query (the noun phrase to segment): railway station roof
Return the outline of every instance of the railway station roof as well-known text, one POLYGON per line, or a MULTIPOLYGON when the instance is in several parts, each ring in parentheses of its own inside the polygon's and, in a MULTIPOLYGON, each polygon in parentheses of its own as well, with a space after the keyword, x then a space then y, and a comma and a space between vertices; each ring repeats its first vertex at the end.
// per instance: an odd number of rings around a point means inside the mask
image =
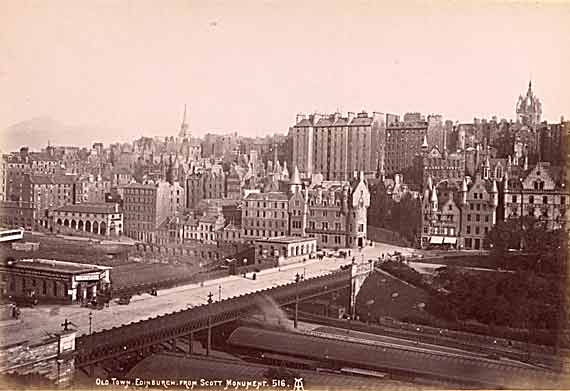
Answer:
POLYGON ((552 381, 555 376, 550 377, 548 371, 534 370, 489 360, 476 360, 466 356, 437 354, 421 349, 414 350, 369 343, 362 341, 331 339, 305 334, 244 327, 238 327, 227 340, 230 345, 281 354, 285 354, 306 358, 340 362, 357 367, 368 367, 373 369, 415 373, 429 376, 433 376, 466 383, 477 383, 482 385, 501 386, 540 385, 552 381))

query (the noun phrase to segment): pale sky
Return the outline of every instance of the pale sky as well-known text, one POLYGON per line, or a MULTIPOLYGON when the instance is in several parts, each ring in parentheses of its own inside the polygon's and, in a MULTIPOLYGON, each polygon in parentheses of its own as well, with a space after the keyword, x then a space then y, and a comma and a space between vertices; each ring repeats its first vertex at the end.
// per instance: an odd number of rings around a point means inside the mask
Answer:
POLYGON ((534 88, 543 103, 543 118, 557 122, 562 114, 570 118, 570 77, 567 70, 570 63, 570 2, 526 3, 338 1, 193 1, 187 0, 139 1, 49 1, 1 0, 0 11, 0 129, 34 117, 47 116, 67 124, 113 129, 91 137, 106 142, 131 139, 144 135, 176 135, 185 102, 190 106, 190 128, 198 137, 208 132, 237 132, 251 136, 277 132, 286 133, 298 112, 375 111, 401 114, 410 111, 442 114, 444 118, 463 122, 478 117, 514 118, 514 108, 518 95, 525 92, 531 75, 534 88))

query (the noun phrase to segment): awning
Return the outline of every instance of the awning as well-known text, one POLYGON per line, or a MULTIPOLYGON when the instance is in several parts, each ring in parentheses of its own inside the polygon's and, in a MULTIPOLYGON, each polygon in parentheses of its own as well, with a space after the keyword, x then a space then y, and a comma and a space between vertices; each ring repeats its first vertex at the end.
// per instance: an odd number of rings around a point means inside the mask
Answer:
POLYGON ((443 244, 456 244, 457 240, 457 238, 455 237, 445 237, 444 240, 443 244))
POLYGON ((443 237, 436 236, 432 236, 430 239, 430 244, 443 244, 443 237))

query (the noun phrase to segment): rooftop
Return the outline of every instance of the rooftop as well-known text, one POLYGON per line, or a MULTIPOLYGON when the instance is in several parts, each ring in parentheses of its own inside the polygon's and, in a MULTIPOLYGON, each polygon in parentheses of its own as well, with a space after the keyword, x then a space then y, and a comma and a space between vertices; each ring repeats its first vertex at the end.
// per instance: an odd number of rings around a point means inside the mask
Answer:
POLYGON ((95 272, 110 269, 109 267, 85 264, 60 261, 45 259, 20 259, 22 260, 10 261, 4 261, 3 265, 19 269, 23 269, 39 271, 55 271, 67 274, 81 274, 91 272, 95 272))
POLYGON ((79 204, 71 204, 58 207, 54 209, 54 211, 61 212, 67 212, 90 213, 118 213, 115 203, 83 203, 79 204))
POLYGON ((77 178, 75 175, 29 175, 30 182, 36 184, 71 184, 75 182, 77 178))
POLYGON ((269 192, 267 193, 252 193, 248 194, 245 198, 247 200, 258 200, 262 201, 267 200, 272 201, 276 200, 283 201, 288 201, 288 195, 282 192, 269 192))
POLYGON ((280 236, 278 237, 273 237, 265 239, 257 239, 256 242, 272 243, 287 244, 298 243, 302 243, 310 241, 315 241, 316 239, 315 238, 307 237, 285 236, 280 236))

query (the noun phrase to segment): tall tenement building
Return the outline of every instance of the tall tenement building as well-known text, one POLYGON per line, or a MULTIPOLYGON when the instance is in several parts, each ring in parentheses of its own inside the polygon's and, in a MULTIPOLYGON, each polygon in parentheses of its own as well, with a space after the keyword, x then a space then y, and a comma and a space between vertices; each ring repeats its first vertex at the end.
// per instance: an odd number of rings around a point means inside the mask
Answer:
POLYGON ((423 116, 418 113, 406 113, 403 121, 394 120, 388 123, 386 131, 385 171, 389 175, 398 173, 407 168, 413 166, 415 156, 421 154, 423 143, 428 134, 428 123, 423 116))
POLYGON ((123 187, 123 197, 124 233, 128 236, 134 239, 152 243, 157 241, 156 233, 157 229, 168 217, 177 214, 184 205, 184 193, 183 188, 176 183, 172 185, 167 182, 161 182, 154 184, 144 184, 132 183, 123 187))
POLYGON ((297 115, 296 124, 289 129, 289 136, 292 153, 291 167, 297 166, 303 177, 309 177, 313 174, 322 174, 325 180, 347 180, 353 176, 355 172, 364 172, 366 177, 374 176, 378 170, 384 171, 384 161, 386 129, 386 119, 384 114, 375 112, 371 115, 365 112, 355 114, 350 112, 343 118, 339 112, 332 114, 323 114, 297 115))

